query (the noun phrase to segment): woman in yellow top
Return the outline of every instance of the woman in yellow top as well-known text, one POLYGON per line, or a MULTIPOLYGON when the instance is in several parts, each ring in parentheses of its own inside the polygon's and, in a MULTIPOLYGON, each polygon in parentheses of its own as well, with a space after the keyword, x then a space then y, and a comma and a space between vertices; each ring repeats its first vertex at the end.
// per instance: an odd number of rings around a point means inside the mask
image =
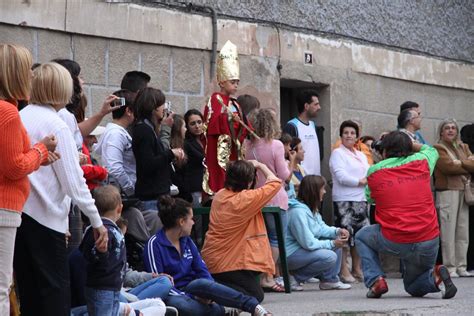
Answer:
POLYGON ((247 161, 242 160, 231 163, 227 168, 225 187, 216 194, 213 201, 210 214, 210 224, 202 251, 202 256, 215 280, 220 283, 228 286, 248 295, 256 297, 259 302, 263 301, 264 294, 256 278, 260 273, 274 274, 274 265, 263 217, 261 210, 278 192, 282 185, 282 181, 272 173, 266 165, 253 160, 247 161), (266 178, 266 183, 258 189, 253 189, 256 181, 256 169, 260 170, 266 178))

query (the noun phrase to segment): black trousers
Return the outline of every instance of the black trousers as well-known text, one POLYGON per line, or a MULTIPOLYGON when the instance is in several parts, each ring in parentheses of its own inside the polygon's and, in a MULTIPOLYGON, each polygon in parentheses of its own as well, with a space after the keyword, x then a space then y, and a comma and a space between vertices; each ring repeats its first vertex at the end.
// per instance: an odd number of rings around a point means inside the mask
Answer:
POLYGON ((22 316, 39 315, 70 316, 70 287, 69 270, 65 235, 50 229, 42 225, 29 216, 23 213, 22 216, 22 223, 17 232, 16 238, 14 260, 14 270, 19 290, 21 314, 22 316))
POLYGON ((258 276, 261 272, 252 271, 248 270, 235 270, 237 271, 232 271, 214 274, 212 275, 216 282, 227 286, 244 294, 255 297, 259 301, 257 302, 262 302, 264 298, 264 293, 260 285, 258 280, 258 276))
POLYGON ((467 270, 474 270, 474 206, 470 206, 469 209, 470 214, 469 221, 469 245, 467 257, 467 270))

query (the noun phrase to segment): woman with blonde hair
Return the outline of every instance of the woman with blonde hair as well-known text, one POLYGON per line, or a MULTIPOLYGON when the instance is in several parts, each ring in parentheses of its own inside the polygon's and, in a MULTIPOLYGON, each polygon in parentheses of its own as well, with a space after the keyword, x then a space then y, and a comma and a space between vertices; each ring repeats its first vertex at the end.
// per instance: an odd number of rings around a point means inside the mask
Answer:
MULTIPOLYGON (((278 178, 284 182, 290 177, 290 172, 288 164, 285 159, 285 150, 282 142, 278 139, 280 135, 280 127, 276 119, 275 115, 271 109, 260 109, 255 112, 251 123, 260 139, 252 138, 251 140, 244 143, 246 153, 245 158, 248 160, 255 160, 267 166, 278 178)), ((283 184, 277 194, 267 203, 267 206, 278 206, 281 210, 281 215, 284 232, 286 232, 287 222, 288 197, 283 184)), ((267 226, 268 235, 272 251, 273 260, 276 264, 279 256, 278 243, 275 222, 271 214, 266 214, 265 218, 267 226)), ((273 279, 272 275, 266 275, 261 279, 261 284, 264 289, 277 292, 284 292, 284 287, 273 279)), ((257 182, 256 187, 259 188, 263 186, 266 180, 261 170, 257 170, 257 182)))
POLYGON ((17 107, 18 100, 29 99, 31 83, 31 74, 32 58, 30 53, 25 47, 7 44, 0 44, 0 175, 0 264, 2 268, 0 275, 0 315, 9 315, 9 289, 12 282, 13 258, 14 242, 18 226, 20 225, 22 209, 30 190, 29 182, 27 176, 41 166, 54 161, 54 155, 50 157, 47 151, 54 152, 57 143, 53 136, 46 136, 41 139, 32 147, 27 133, 20 119, 17 107))
POLYGON ((464 199, 465 182, 471 181, 470 173, 474 173, 474 156, 469 149, 469 146, 461 141, 459 137, 459 130, 457 122, 453 119, 445 119, 439 124, 438 133, 439 138, 438 143, 433 146, 438 150, 439 156, 434 173, 436 194, 436 203, 439 211, 439 215, 441 235, 441 250, 443 259, 443 263, 449 270, 451 277, 465 277, 474 276, 466 270, 467 264, 467 255, 469 240, 469 208, 464 199))
POLYGON ((70 315, 69 286, 66 233, 68 229, 68 216, 70 203, 76 204, 89 219, 93 228, 98 249, 108 243, 108 235, 83 177, 76 146, 72 133, 64 121, 57 114, 70 100, 72 93, 72 80, 68 70, 56 63, 45 63, 36 68, 33 73, 32 88, 30 103, 20 114, 23 123, 33 141, 41 139, 46 135, 52 134, 58 140, 57 152, 62 158, 55 163, 43 168, 29 176, 32 191, 26 202, 22 216, 22 222, 17 234, 15 247, 14 266, 19 288, 22 315, 70 315))

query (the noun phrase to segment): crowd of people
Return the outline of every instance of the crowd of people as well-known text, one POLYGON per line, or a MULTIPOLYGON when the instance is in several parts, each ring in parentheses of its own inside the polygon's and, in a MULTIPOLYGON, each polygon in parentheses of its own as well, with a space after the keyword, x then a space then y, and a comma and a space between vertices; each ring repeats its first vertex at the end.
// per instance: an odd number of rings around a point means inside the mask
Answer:
MULTIPOLYGON (((22 315, 164 315, 176 312, 180 315, 237 315, 243 311, 257 316, 272 315, 262 304, 265 291, 284 292, 276 223, 272 217, 263 216, 262 207, 279 207, 292 291, 302 291, 306 282, 319 282, 319 290, 349 290, 354 282, 365 282, 368 298, 379 298, 389 291, 378 255, 386 253, 400 257, 405 290, 414 297, 442 291, 442 298, 452 298, 458 291, 451 278, 473 276, 468 270, 470 180, 474 170, 474 156, 469 145, 460 140, 462 132, 454 119, 443 120, 439 126, 437 143, 430 147, 421 135, 421 107, 410 100, 401 105, 396 128, 377 137, 362 134, 362 124, 356 120, 345 120, 339 127, 340 139, 333 146, 329 161, 330 181, 321 176, 322 152, 314 119, 321 107, 317 90, 302 90, 296 100, 299 115, 280 128, 275 110, 262 106, 255 96, 242 95, 235 99, 240 79, 237 48, 228 41, 217 56, 217 75, 220 91, 213 94, 203 109, 191 109, 181 115, 172 112, 162 90, 148 86, 151 76, 138 70, 124 74, 120 89, 106 98, 100 111, 85 119, 87 100, 84 95, 81 68, 74 60, 60 59, 33 65, 30 51, 18 45, 0 44, 0 259, 3 268, 0 277, 0 314, 6 315, 19 305, 22 315), (332 196, 335 227, 328 225, 321 215, 324 195, 330 187, 332 196), (210 206, 208 231, 201 217, 193 215, 193 207, 210 206), (10 306, 9 298, 16 288, 20 298, 10 306), (113 117, 105 127, 98 125, 107 114, 113 117), (439 263, 438 247, 441 251, 443 264, 439 263)), ((472 147, 472 125, 462 129, 472 147)))

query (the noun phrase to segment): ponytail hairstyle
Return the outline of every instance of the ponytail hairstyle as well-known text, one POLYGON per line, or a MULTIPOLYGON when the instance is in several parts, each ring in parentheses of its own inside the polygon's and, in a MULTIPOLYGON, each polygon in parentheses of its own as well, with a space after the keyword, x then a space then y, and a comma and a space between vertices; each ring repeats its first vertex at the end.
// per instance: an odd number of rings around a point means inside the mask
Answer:
POLYGON ((168 195, 166 195, 161 197, 159 201, 160 207, 159 216, 163 225, 165 230, 173 228, 177 226, 180 219, 187 217, 190 212, 188 210, 192 208, 192 204, 180 198, 175 199, 168 195))

